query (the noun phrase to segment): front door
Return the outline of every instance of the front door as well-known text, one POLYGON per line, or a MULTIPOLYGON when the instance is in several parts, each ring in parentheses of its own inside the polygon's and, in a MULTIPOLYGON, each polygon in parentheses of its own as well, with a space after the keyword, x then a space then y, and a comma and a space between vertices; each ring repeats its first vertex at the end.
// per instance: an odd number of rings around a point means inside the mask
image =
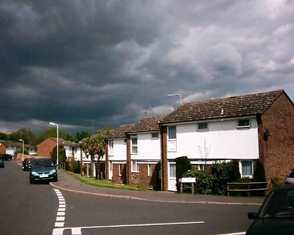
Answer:
POLYGON ((171 191, 177 191, 176 186, 176 163, 174 162, 169 162, 168 165, 168 190, 171 191))

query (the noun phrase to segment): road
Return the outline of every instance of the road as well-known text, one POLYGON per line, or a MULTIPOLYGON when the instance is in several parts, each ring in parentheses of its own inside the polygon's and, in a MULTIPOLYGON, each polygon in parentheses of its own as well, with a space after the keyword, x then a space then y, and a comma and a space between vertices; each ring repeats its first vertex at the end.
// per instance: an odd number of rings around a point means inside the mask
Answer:
POLYGON ((248 227, 250 222, 247 218, 248 211, 256 211, 258 208, 254 206, 228 205, 179 204, 173 203, 160 203, 121 199, 115 199, 84 195, 62 191, 56 193, 54 189, 48 184, 34 185, 30 185, 28 179, 28 173, 22 172, 19 166, 12 162, 6 164, 6 168, 0 170, 0 179, 1 191, 0 198, 2 203, 0 213, 0 222, 1 234, 48 234, 63 235, 74 234, 78 235, 101 234, 141 234, 150 234, 154 235, 173 234, 223 234, 240 232, 244 232, 248 227), (61 228, 55 227, 57 210, 62 210, 62 215, 64 219, 64 227, 61 228))

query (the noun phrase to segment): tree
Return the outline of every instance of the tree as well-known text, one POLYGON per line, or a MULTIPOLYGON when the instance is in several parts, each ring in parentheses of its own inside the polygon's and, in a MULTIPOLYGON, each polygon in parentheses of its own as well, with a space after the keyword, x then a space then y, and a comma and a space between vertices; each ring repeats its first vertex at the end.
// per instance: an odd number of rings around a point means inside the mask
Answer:
MULTIPOLYGON (((59 165, 63 166, 65 164, 66 158, 65 150, 63 145, 62 145, 60 146, 59 146, 58 150, 59 156, 58 154, 59 165)), ((57 161, 57 146, 55 146, 51 153, 51 159, 56 165, 57 161)))
MULTIPOLYGON (((44 130, 39 133, 36 139, 36 144, 38 144, 45 140, 46 139, 51 137, 55 137, 56 139, 56 128, 54 127, 50 127, 44 130)), ((59 129, 59 137, 65 140, 67 140, 71 141, 72 139, 71 135, 67 132, 65 130, 59 129)))
POLYGON ((105 140, 109 129, 107 128, 103 128, 99 130, 98 130, 96 134, 82 140, 81 147, 84 152, 85 152, 86 156, 91 158, 92 172, 92 176, 94 176, 94 168, 96 169, 96 178, 98 178, 97 169, 97 168, 95 168, 95 157, 97 157, 98 168, 99 168, 100 163, 100 159, 104 156, 105 152, 106 143, 105 140))
POLYGON ((76 142, 82 141, 81 140, 91 136, 91 134, 89 132, 85 131, 79 131, 75 133, 73 137, 73 141, 76 142))

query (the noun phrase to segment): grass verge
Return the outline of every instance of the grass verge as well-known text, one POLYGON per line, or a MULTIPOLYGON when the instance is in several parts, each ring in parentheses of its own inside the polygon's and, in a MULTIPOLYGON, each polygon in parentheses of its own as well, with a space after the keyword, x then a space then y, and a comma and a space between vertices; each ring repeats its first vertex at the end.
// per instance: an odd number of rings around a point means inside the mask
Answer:
POLYGON ((117 189, 122 189, 138 191, 145 191, 148 189, 144 189, 142 188, 138 185, 130 185, 120 184, 116 184, 108 180, 98 180, 94 178, 90 178, 88 177, 82 176, 79 174, 64 170, 62 170, 66 173, 72 176, 81 182, 86 184, 91 185, 98 187, 112 188, 117 189))

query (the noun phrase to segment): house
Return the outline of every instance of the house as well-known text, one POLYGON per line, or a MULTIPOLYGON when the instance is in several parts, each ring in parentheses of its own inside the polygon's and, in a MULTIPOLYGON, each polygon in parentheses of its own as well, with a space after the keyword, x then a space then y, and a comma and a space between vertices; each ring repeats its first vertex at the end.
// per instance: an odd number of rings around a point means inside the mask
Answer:
MULTIPOLYGON (((49 137, 37 145, 37 155, 42 156, 51 157, 51 155, 54 149, 57 145, 57 139, 53 137, 49 137)), ((65 151, 65 155, 67 159, 72 158, 79 161, 80 157, 79 147, 77 143, 69 141, 67 141, 61 138, 59 138, 59 146, 63 146, 65 151)))
POLYGON ((277 90, 268 92, 194 102, 184 104, 176 110, 168 115, 160 122, 162 175, 162 190, 176 191, 176 170, 175 159, 179 157, 186 156, 194 167, 200 169, 207 165, 222 161, 238 161, 241 177, 248 177, 252 179, 257 160, 263 165, 267 182, 270 183, 273 179, 282 181, 288 173, 290 169, 294 168, 294 113, 293 102, 283 90, 277 90))
MULTIPOLYGON (((8 154, 14 156, 17 150, 17 149, 22 148, 22 143, 18 142, 11 141, 5 140, 0 140, 0 154, 8 154)), ((24 147, 27 148, 31 149, 34 148, 30 145, 25 144, 24 147)))
POLYGON ((127 175, 129 184, 137 184, 146 187, 160 188, 160 170, 160 161, 161 157, 160 142, 160 135, 159 122, 161 117, 145 117, 133 125, 133 126, 130 130, 126 132, 127 136, 127 175))
POLYGON ((127 171, 127 139, 126 132, 130 130, 135 124, 125 124, 117 128, 110 130, 107 139, 107 144, 105 156, 106 162, 105 168, 106 174, 106 178, 111 180, 116 183, 127 183, 127 177, 126 175, 127 171))

